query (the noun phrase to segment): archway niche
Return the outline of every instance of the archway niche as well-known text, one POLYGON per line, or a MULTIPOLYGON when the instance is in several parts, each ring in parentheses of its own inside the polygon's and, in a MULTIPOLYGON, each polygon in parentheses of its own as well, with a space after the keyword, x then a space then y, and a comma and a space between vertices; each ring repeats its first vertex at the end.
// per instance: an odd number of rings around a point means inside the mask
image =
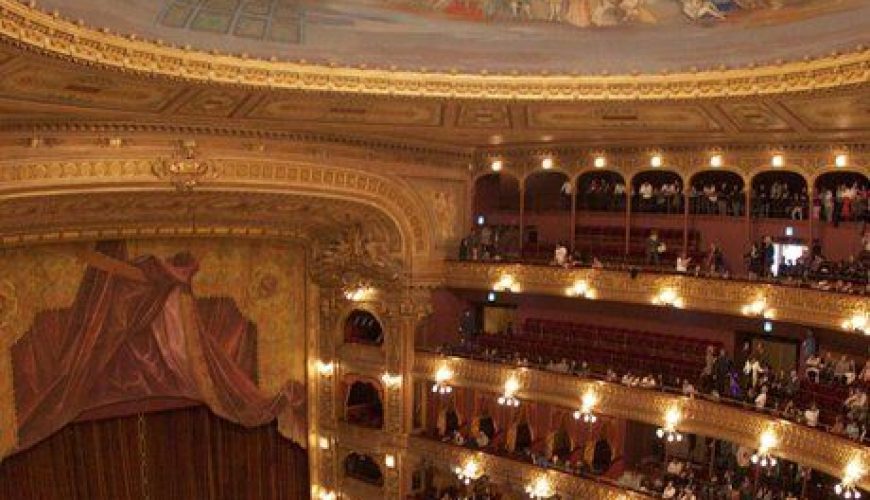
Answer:
POLYGON ((576 210, 581 211, 610 212, 623 212, 625 208, 625 195, 626 185, 624 177, 617 172, 602 170, 584 173, 578 178, 576 184, 576 210))
POLYGON ((745 186, 742 177, 737 173, 721 170, 707 170, 696 174, 690 179, 689 198, 689 210, 691 214, 699 215, 740 216, 745 215, 745 186))
POLYGON ((359 310, 353 310, 345 321, 344 330, 344 341, 347 343, 355 343, 379 346, 383 345, 383 338, 384 334, 383 329, 380 323, 374 315, 367 311, 359 310))
POLYGON ((346 476, 375 486, 383 486, 383 474, 377 461, 368 455, 353 452, 348 454, 344 461, 344 471, 346 476))
POLYGON ((837 171, 823 174, 816 179, 814 187, 813 218, 819 220, 835 223, 868 220, 868 204, 867 191, 870 187, 867 176, 857 172, 837 171))
POLYGON ((520 236, 520 203, 521 197, 519 180, 512 175, 501 173, 491 173, 480 177, 475 181, 472 206, 473 210, 471 228, 465 242, 466 247, 460 251, 460 259, 478 260, 519 258, 520 236))
POLYGON ((383 427, 384 417, 382 397, 382 392, 379 386, 374 382, 362 380, 357 380, 352 382, 348 388, 345 411, 345 418, 348 423, 359 426, 378 429, 383 427))
POLYGON ((675 172, 664 170, 648 170, 637 174, 632 180, 632 212, 639 213, 654 213, 677 214, 682 213, 682 193, 683 185, 681 176, 675 172))
POLYGON ((571 248, 571 209, 573 185, 565 173, 553 171, 538 171, 526 178, 524 189, 524 199, 523 258, 529 260, 547 262, 553 259, 553 251, 559 243, 571 248))
POLYGON ((757 218, 776 218, 802 220, 808 217, 808 193, 806 181, 802 176, 794 172, 782 171, 765 171, 754 176, 752 180, 752 204, 753 216, 757 218))

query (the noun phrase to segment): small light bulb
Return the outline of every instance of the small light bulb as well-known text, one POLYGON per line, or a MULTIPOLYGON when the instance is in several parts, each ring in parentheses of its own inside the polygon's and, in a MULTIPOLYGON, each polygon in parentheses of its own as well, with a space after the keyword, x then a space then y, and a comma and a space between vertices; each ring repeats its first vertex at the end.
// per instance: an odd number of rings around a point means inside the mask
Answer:
POLYGON ((771 161, 771 165, 775 168, 780 168, 784 166, 784 159, 783 155, 779 154, 777 154, 772 156, 771 161))
POLYGON ((723 164, 723 159, 722 155, 716 154, 710 157, 710 166, 714 168, 718 168, 722 166, 723 164))
POLYGON ((491 170, 495 172, 499 172, 502 170, 503 166, 503 162, 500 160, 493 160, 491 163, 491 170))
POLYGON ((835 166, 838 168, 843 168, 847 166, 848 166, 848 155, 844 154, 838 154, 835 158, 835 166))
POLYGON ((660 155, 653 155, 650 159, 650 163, 651 167, 656 168, 658 168, 662 166, 663 162, 662 156, 660 155))
POLYGON ((548 157, 543 159, 541 164, 543 169, 546 170, 552 169, 554 165, 554 161, 553 159, 548 157))
POLYGON ((606 165, 606 158, 603 156, 599 156, 594 159, 594 167, 597 168, 604 168, 606 165))

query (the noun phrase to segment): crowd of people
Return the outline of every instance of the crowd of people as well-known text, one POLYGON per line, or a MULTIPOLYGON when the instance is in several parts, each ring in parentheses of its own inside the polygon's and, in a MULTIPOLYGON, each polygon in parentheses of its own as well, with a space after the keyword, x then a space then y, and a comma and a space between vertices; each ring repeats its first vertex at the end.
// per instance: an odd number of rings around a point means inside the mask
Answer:
MULTIPOLYGON (((809 426, 823 429, 849 439, 864 441, 868 418, 867 389, 870 385, 870 358, 862 366, 847 356, 834 357, 831 352, 819 357, 814 337, 809 332, 801 347, 803 355, 807 357, 801 368, 786 373, 772 368, 762 344, 745 344, 733 359, 724 349, 717 352, 708 351, 706 367, 696 380, 666 378, 657 374, 616 373, 612 368, 602 373, 593 373, 585 361, 570 359, 547 359, 532 353, 500 352, 494 349, 479 350, 467 342, 461 346, 443 347, 442 351, 453 355, 474 356, 485 360, 579 376, 599 378, 609 382, 651 390, 666 390, 687 396, 740 405, 747 409, 766 412, 809 426), (846 390, 846 396, 834 406, 821 407, 804 388, 809 383, 820 393, 838 393, 846 390)), ((618 481, 619 485, 670 499, 688 500, 753 499, 786 500, 801 498, 811 480, 812 470, 780 459, 775 467, 756 468, 749 458, 754 450, 724 441, 689 435, 688 456, 694 455, 693 450, 701 442, 709 448, 704 455, 710 459, 700 466, 689 459, 670 456, 664 466, 660 460, 624 473, 618 481)), ((585 463, 568 461, 556 456, 546 458, 526 449, 523 459, 540 466, 582 475, 602 473, 585 463)), ((490 441, 480 442, 455 432, 450 437, 457 444, 474 448, 485 448, 490 441)))
POLYGON ((662 373, 619 373, 609 368, 602 372, 594 372, 585 360, 564 358, 552 359, 534 353, 501 352, 494 348, 481 348, 472 340, 465 339, 460 346, 442 346, 441 351, 445 353, 475 357, 488 361, 540 369, 583 377, 591 377, 639 388, 675 391, 691 397, 703 397, 713 401, 737 404, 747 408, 774 413, 781 417, 813 427, 824 428, 854 440, 865 441, 868 424, 868 402, 867 391, 870 386, 870 358, 861 363, 845 355, 835 359, 830 352, 820 356, 814 336, 809 332, 802 344, 803 365, 790 371, 775 370, 761 342, 753 348, 747 342, 734 358, 724 350, 708 349, 704 370, 694 380, 676 378, 670 379, 662 373), (819 394, 826 395, 826 401, 817 401, 819 394))
POLYGON ((675 214, 682 213, 683 207, 683 203, 682 186, 679 180, 673 180, 673 182, 664 182, 655 188, 650 181, 645 181, 637 186, 633 194, 633 201, 632 210, 636 212, 647 213, 656 213, 675 214))
POLYGON ((707 182, 703 183, 693 184, 689 193, 689 210, 691 214, 730 216, 740 216, 744 214, 745 194, 741 184, 730 182, 707 182))
POLYGON ((814 218, 836 224, 842 221, 867 221, 870 214, 870 207, 868 207, 868 198, 870 198, 870 190, 867 185, 855 182, 850 185, 842 183, 834 187, 822 187, 814 201, 814 218))
POLYGON ((752 215, 757 218, 784 218, 796 220, 802 220, 809 217, 808 207, 809 197, 806 187, 794 188, 786 182, 775 181, 769 185, 761 184, 752 187, 752 215))

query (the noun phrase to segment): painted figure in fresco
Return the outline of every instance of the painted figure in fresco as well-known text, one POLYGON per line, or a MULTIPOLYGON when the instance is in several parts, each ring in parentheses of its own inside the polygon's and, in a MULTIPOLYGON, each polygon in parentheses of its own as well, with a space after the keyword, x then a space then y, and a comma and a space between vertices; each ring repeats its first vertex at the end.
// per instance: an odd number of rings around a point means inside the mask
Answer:
MULTIPOLYGON (((71 308, 44 312, 12 349, 15 396, 19 427, 19 448, 25 448, 52 434, 83 412, 100 406, 156 398, 185 398, 207 404, 213 412, 229 420, 246 425, 259 425, 272 421, 288 402, 295 408, 304 404, 304 387, 295 382, 276 396, 262 394, 256 383, 256 326, 245 319, 232 298, 196 298, 190 284, 200 266, 190 252, 181 252, 165 260, 150 255, 127 259, 125 242, 100 242, 96 249, 83 252, 80 257, 88 266, 71 308)), ((304 440, 304 423, 297 431, 304 440)))
POLYGON ((698 20, 707 17, 711 17, 719 19, 722 19, 726 16, 709 0, 682 0, 682 12, 688 17, 693 20, 698 20))

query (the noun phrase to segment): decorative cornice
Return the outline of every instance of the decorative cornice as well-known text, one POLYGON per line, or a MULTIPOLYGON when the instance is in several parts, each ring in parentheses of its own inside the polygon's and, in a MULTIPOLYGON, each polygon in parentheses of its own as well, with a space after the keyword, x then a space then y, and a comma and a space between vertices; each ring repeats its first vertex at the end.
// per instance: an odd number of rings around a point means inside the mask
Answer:
MULTIPOLYGON (((406 244, 404 249, 408 256, 427 254, 432 247, 431 223, 426 209, 408 186, 401 180, 356 169, 317 165, 308 162, 290 161, 279 162, 251 160, 247 161, 211 159, 216 177, 199 190, 203 192, 256 193, 271 195, 305 194, 360 203, 378 208, 397 224, 406 244)), ((122 160, 85 160, 0 163, 0 197, 23 200, 34 197, 50 198, 64 194, 83 195, 110 191, 124 193, 130 203, 135 203, 136 193, 159 191, 170 187, 152 174, 153 160, 126 159, 122 160)), ((16 220, 14 234, 5 235, 19 245, 21 241, 63 239, 63 231, 81 229, 75 220, 68 220, 66 226, 32 213, 36 220, 16 220)), ((103 211, 94 215, 110 220, 119 214, 103 211)), ((98 204, 89 209, 101 210, 98 204)), ((189 218, 185 217, 183 223, 189 223, 189 218)), ((103 222, 99 217, 94 222, 103 222)), ((76 200, 66 202, 75 204, 76 200)))
MULTIPOLYGON (((848 463, 856 458, 867 464, 870 459, 870 451, 860 444, 828 433, 752 411, 747 411, 699 399, 676 396, 651 390, 632 388, 617 384, 586 380, 571 376, 532 369, 520 370, 521 387, 518 398, 558 405, 567 408, 575 408, 579 405, 581 396, 587 389, 593 389, 599 396, 598 410, 605 414, 655 425, 662 425, 668 409, 674 406, 681 408, 683 419, 679 426, 681 431, 719 438, 755 449, 758 445, 761 433, 775 426, 779 442, 775 455, 841 478, 848 463)), ((518 371, 508 366, 456 358, 450 365, 453 372, 452 384, 459 387, 468 387, 496 394, 501 392, 505 380, 518 371)), ((417 352, 415 356, 415 376, 419 380, 433 380, 436 372, 444 361, 443 357, 429 353, 417 352)), ((864 478, 861 487, 870 488, 870 478, 864 478)))
MULTIPOLYGON (((742 315, 743 306, 763 297, 769 308, 776 310, 776 320, 830 329, 839 329, 844 321, 859 313, 867 313, 868 302, 866 297, 794 287, 737 280, 723 280, 671 274, 640 273, 634 278, 624 271, 582 268, 578 269, 565 269, 560 267, 519 264, 493 264, 466 262, 448 262, 446 266, 446 286, 476 290, 490 290, 503 276, 508 275, 521 286, 522 293, 538 294, 565 297, 567 289, 579 281, 584 281, 597 292, 598 300, 648 305, 663 289, 672 289, 684 302, 684 309, 737 316, 742 315)), ((844 335, 859 335, 845 332, 844 335)))
POLYGON ((75 62, 192 81, 269 88, 394 95, 487 99, 549 100, 678 99, 743 96, 826 89, 867 83, 870 72, 870 50, 861 47, 852 53, 832 55, 821 58, 760 67, 716 70, 688 73, 599 76, 458 74, 416 71, 342 68, 211 54, 98 31, 43 12, 14 0, 0 0, 0 36, 27 48, 75 62))
POLYGON ((431 463, 451 475, 453 467, 460 466, 472 458, 480 464, 481 468, 493 484, 506 486, 510 485, 520 490, 526 485, 543 475, 547 476, 555 492, 565 499, 606 500, 617 498, 628 500, 648 498, 647 496, 628 490, 612 486, 606 483, 583 478, 556 470, 543 471, 540 467, 493 455, 477 452, 464 448, 419 437, 410 438, 409 455, 418 461, 431 463))

